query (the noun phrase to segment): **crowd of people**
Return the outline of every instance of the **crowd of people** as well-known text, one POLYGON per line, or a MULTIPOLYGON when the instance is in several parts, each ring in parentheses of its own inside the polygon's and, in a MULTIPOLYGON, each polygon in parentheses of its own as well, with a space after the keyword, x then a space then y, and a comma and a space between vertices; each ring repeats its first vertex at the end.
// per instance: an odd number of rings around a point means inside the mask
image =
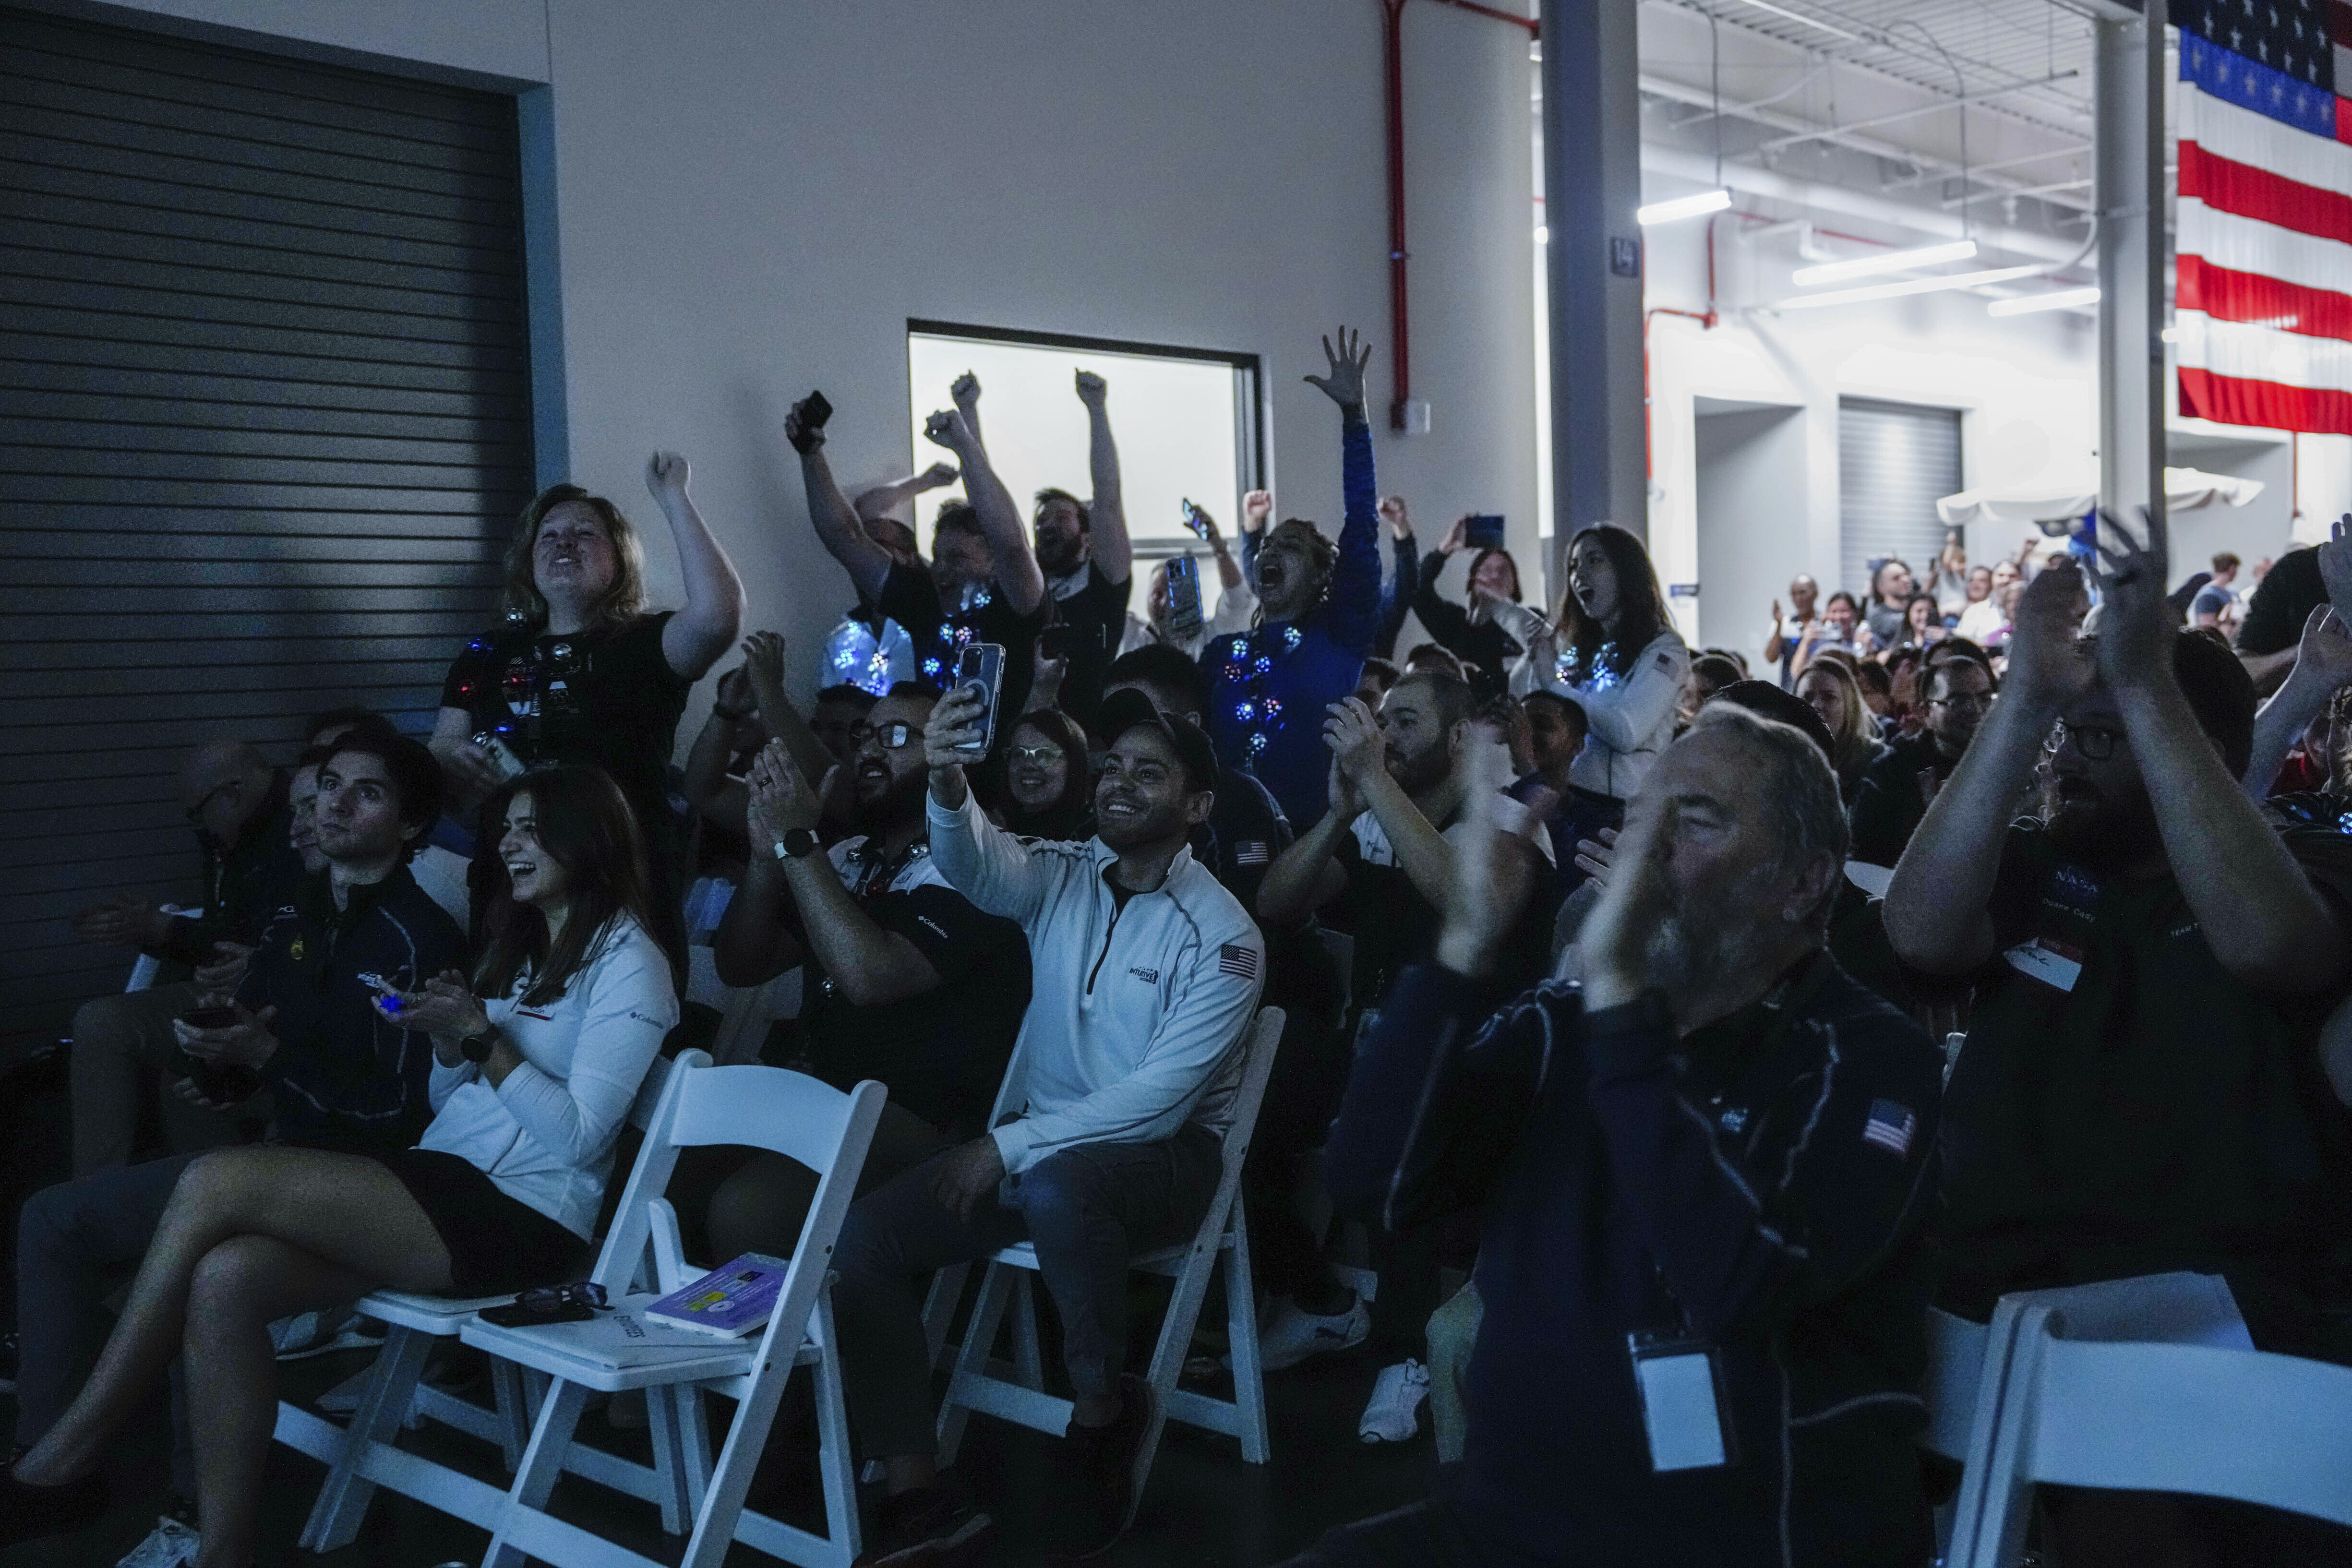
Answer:
MULTIPOLYGON (((972 1561, 1003 1507, 940 1466, 920 1290, 933 1270, 1030 1240, 1055 1312, 1072 1412, 1052 1519, 1069 1561, 1100 1552, 1129 1526, 1157 1393, 1129 1368, 1129 1257, 1192 1233, 1213 1197, 1253 1017, 1278 1006, 1286 1021, 1243 1176, 1265 1372, 1347 1353, 1379 1365, 1358 1433, 1388 1443, 1433 1425, 1443 1462, 1423 1501, 1330 1533, 1297 1564, 1927 1563, 1939 1474, 1915 1450, 1929 1304, 1983 1319, 2003 1291, 2189 1268, 2225 1276, 2257 1345, 2352 1364, 2352 543, 2284 557, 2241 611, 2231 556, 2172 593, 2160 514, 1977 566, 1953 535, 1923 581, 1900 559, 1874 564, 1865 603, 1797 576, 1759 653, 1687 646, 1638 535, 1603 521, 1576 529, 1549 611, 1503 547, 1478 548, 1459 599, 1440 591, 1473 519, 1421 550, 1405 500, 1379 494, 1359 338, 1324 340, 1345 505, 1335 528, 1244 497, 1235 551, 1205 514, 1193 520, 1222 591, 1194 616, 1159 562, 1139 614, 1108 384, 1080 371, 1090 491, 1041 490, 1026 515, 991 464, 971 375, 925 428, 953 463, 851 497, 826 458, 828 403, 804 399, 785 422, 815 536, 856 596, 803 707, 781 634, 744 629, 744 591, 671 453, 646 471, 681 564, 682 607, 647 607, 641 539, 614 500, 560 484, 523 512, 508 557, 503 620, 455 653, 428 741, 356 708, 320 716, 289 769, 239 738, 198 747, 179 783, 206 860, 194 918, 128 897, 82 914, 79 933, 163 961, 163 981, 81 1009, 71 1051, 73 1179, 33 1197, 17 1227, 17 1453, 0 1479, 0 1543, 78 1528, 108 1508, 107 1448, 168 1374, 188 1568, 244 1568, 253 1558, 279 1355, 308 1348, 374 1287, 483 1296, 578 1279, 612 1186, 618 1131, 654 1057, 680 1046, 690 945, 738 988, 801 971, 801 1011, 758 1047, 769 1065, 888 1091, 836 1250, 835 1314, 856 1446, 881 1473, 861 1563, 972 1561), (738 647, 681 766, 671 765, 689 691, 738 647), (898 510, 950 483, 926 559, 898 510), (972 647, 1002 651, 994 691, 958 676, 972 647), (1363 1226, 1369 1271, 1341 1266, 1339 1221, 1363 1226), (168 1148, 137 1146, 151 1096, 168 1148), (110 1325, 88 1308, 129 1278, 110 1325)), ((2068 1490, 2045 1498, 2048 1540, 2066 1565, 2339 1561, 2343 1536, 2161 1496, 2068 1490)), ((669 1193, 703 1261, 793 1247, 815 1178, 782 1156, 726 1150, 683 1163, 669 1193)))

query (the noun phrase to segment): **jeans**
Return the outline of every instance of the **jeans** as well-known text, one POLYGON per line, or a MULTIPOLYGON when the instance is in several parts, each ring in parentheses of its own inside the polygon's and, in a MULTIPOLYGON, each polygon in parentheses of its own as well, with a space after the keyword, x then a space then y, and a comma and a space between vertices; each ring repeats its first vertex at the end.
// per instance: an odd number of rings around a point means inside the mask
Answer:
MULTIPOLYGON (((182 1173, 198 1155, 193 1152, 122 1168, 101 1171, 43 1189, 26 1201, 20 1215, 16 1281, 19 1365, 16 1386, 16 1442, 34 1444, 61 1417, 95 1362, 106 1321, 99 1307, 109 1293, 131 1276, 145 1254, 182 1173)), ((181 1364, 175 1356, 171 1378, 173 1428, 173 1487, 182 1496, 194 1496, 194 1480, 181 1364)))
POLYGON ((1162 1143, 1087 1145, 1059 1152, 1003 1183, 961 1222, 929 1191, 936 1158, 906 1172, 852 1205, 836 1249, 836 1315, 848 1401, 866 1455, 884 1458, 932 1452, 935 1441, 918 1279, 947 1264, 971 1260, 1025 1239, 1034 1244, 1042 1276, 1062 1320, 1066 1369, 1079 1397, 1103 1397, 1114 1392, 1126 1358, 1128 1267, 1133 1253, 1185 1239, 1200 1224, 1222 1176, 1221 1144, 1213 1133, 1189 1123, 1162 1143))
MULTIPOLYGON (((77 1176, 127 1166, 132 1154, 142 1097, 171 1066, 177 1045, 170 1023, 195 1004, 198 989, 192 980, 100 998, 83 1005, 76 1013, 69 1061, 73 1168, 77 1176)), ((271 1110, 267 1090, 231 1114, 209 1111, 184 1103, 165 1088, 160 1096, 163 1126, 170 1147, 178 1154, 240 1142, 240 1124, 268 1122, 271 1110)))

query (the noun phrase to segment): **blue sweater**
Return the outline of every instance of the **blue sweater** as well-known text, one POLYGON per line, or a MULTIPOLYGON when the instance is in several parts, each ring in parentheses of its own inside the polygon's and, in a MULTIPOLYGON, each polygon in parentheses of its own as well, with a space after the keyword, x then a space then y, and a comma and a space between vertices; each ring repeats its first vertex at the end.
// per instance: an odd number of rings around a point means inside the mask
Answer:
POLYGON ((1919 1029, 1817 953, 1746 1009, 1677 1041, 1657 996, 1587 1016, 1574 987, 1548 982, 1488 1016, 1490 989, 1435 966, 1408 969, 1359 1051, 1328 1151, 1328 1187, 1340 1208, 1396 1229, 1474 1207, 1483 1209, 1477 1273, 1485 1316, 1463 1390, 1468 1427, 1464 1463, 1441 1474, 1440 1489, 1502 1561, 1664 1564, 1881 1564, 1926 1561, 1930 1548, 1915 1448, 1932 1256, 1924 1224, 1934 1199, 1941 1057, 1919 1029), (1654 1473, 1627 1347, 1637 1329, 1704 1341, 1716 1347, 1732 1458, 1716 1468, 1654 1473))
POLYGON ((1255 776, 1274 796, 1296 831, 1302 832, 1326 813, 1329 755, 1321 739, 1327 706, 1352 694, 1379 629, 1381 578, 1377 529, 1377 492, 1370 426, 1359 416, 1343 422, 1344 519, 1326 601, 1297 622, 1266 622, 1246 634, 1212 637, 1199 656, 1210 731, 1221 761, 1255 776))

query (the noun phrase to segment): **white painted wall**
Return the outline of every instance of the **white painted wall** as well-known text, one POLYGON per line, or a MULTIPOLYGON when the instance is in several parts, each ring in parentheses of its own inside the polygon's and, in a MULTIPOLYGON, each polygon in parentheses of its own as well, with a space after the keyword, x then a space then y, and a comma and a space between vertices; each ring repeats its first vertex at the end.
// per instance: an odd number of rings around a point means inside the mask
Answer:
MULTIPOLYGON (((1391 396, 1380 10, 1320 0, 1037 0, 975 6, 950 0, 698 0, 657 6, 644 0, 138 0, 106 15, 243 30, 245 42, 368 57, 355 63, 548 83, 561 292, 562 390, 573 480, 611 494, 658 528, 639 477, 646 451, 673 444, 692 456, 696 496, 745 574, 753 615, 809 651, 852 594, 808 530, 795 463, 776 434, 790 400, 821 385, 836 407, 830 446, 844 476, 878 476, 906 462, 908 318, 1255 351, 1266 363, 1277 506, 1337 528, 1340 508, 1337 414, 1300 376, 1324 368, 1316 338, 1345 320, 1375 342, 1370 401, 1383 410, 1391 396)), ((1410 7, 1404 24, 1414 393, 1434 404, 1430 436, 1392 437, 1375 418, 1381 487, 1408 494, 1422 517, 1501 510, 1523 562, 1537 559, 1526 35, 1520 29, 1434 5, 1410 7)), ((675 559, 656 542, 650 563, 655 595, 676 594, 675 559)))
POLYGON ((1794 571, 1783 570, 1790 538, 1802 538, 1806 524, 1809 413, 1801 408, 1737 404, 1703 397, 1696 400, 1694 462, 1696 579, 1704 587, 1696 610, 1699 645, 1739 649, 1761 675, 1761 643, 1769 628, 1769 600, 1777 595, 1788 608, 1783 586, 1794 571), (1738 592, 1712 592, 1709 584, 1738 587, 1738 592))

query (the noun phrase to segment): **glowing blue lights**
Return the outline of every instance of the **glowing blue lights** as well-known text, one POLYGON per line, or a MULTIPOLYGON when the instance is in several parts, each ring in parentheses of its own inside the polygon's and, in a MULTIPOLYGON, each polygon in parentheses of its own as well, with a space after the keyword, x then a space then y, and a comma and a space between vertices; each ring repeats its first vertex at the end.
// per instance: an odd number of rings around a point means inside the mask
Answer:
POLYGON ((937 657, 928 657, 923 661, 922 667, 926 675, 936 677, 941 674, 943 666, 941 660, 937 657))
POLYGON ((1248 722, 1255 716, 1255 705, 1248 700, 1235 705, 1235 717, 1244 722, 1248 722))
POLYGON ((1246 637, 1235 637, 1231 643, 1231 654, 1236 659, 1244 658, 1248 653, 1248 643, 1246 637))
POLYGON ((1255 674, 1262 677, 1272 674, 1273 664, 1270 656, 1261 655, 1255 660, 1255 674))
POLYGON ((1294 651, 1302 643, 1303 635, 1296 624, 1286 626, 1283 632, 1286 648, 1294 651))
POLYGON ((1268 745, 1268 737, 1262 731, 1252 732, 1248 741, 1248 749, 1254 754, 1265 751, 1268 745))
POLYGON ((489 641, 487 637, 477 636, 469 641, 467 646, 468 652, 478 653, 488 652, 491 646, 489 641))

